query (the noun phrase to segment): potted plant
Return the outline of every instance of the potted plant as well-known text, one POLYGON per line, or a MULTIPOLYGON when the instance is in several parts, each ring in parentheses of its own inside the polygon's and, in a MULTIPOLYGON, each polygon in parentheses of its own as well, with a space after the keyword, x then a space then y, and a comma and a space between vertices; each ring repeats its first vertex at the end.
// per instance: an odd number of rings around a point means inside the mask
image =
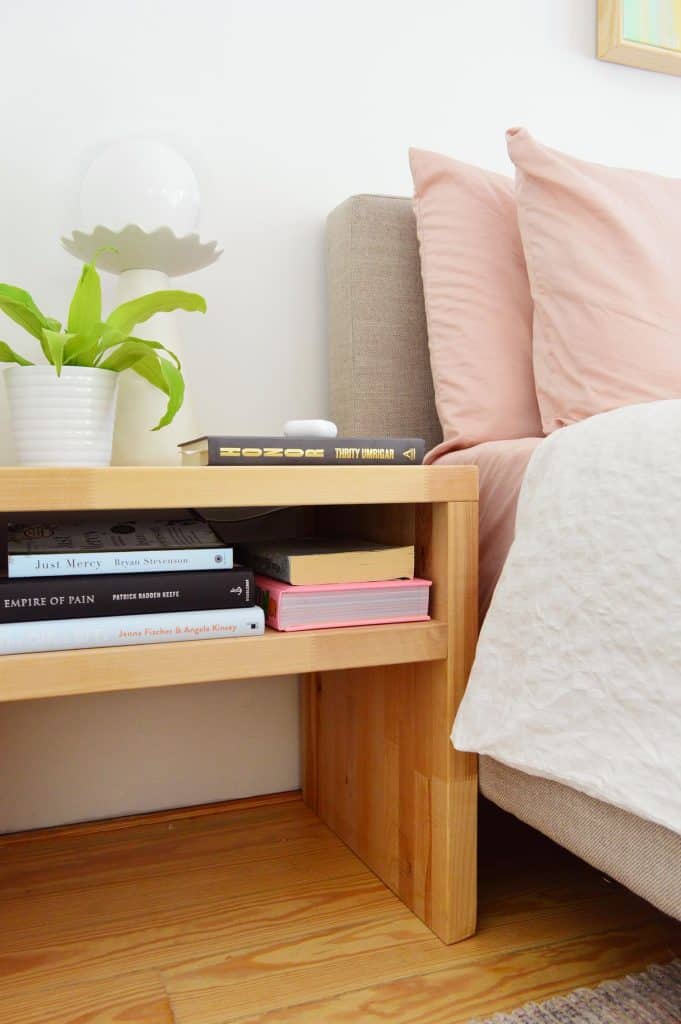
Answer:
POLYGON ((0 309, 38 341, 46 363, 36 365, 12 349, 4 342, 0 342, 0 362, 18 364, 4 371, 17 456, 20 465, 100 466, 110 465, 118 378, 120 372, 131 370, 168 397, 164 415, 153 429, 158 430, 169 424, 182 405, 185 387, 180 364, 175 354, 160 343, 132 335, 135 327, 158 313, 178 310, 206 312, 206 304, 203 296, 179 290, 156 291, 120 305, 102 321, 101 281, 95 265, 96 255, 91 263, 85 264, 70 305, 65 330, 57 320, 44 316, 26 290, 0 283, 0 309))

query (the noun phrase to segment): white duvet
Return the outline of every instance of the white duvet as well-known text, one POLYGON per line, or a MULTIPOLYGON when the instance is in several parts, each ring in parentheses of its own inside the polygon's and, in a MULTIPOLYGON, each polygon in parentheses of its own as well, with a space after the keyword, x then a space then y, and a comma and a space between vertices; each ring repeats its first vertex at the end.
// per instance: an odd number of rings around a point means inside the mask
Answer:
POLYGON ((483 627, 469 684, 451 735, 457 749, 477 751, 523 771, 563 783, 681 833, 681 400, 673 400, 629 407, 595 417, 551 434, 536 450, 529 465, 519 499, 516 536, 483 627))

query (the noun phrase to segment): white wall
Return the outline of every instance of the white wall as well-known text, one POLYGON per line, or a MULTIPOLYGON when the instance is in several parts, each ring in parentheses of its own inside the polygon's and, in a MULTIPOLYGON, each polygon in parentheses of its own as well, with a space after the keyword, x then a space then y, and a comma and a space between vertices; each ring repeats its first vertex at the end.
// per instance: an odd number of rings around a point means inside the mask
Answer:
MULTIPOLYGON (((323 223, 329 209, 357 190, 404 194, 411 190, 405 150, 410 144, 439 150, 494 169, 509 170, 502 132, 521 122, 547 143, 590 159, 681 174, 680 80, 594 60, 596 0, 119 0, 108 5, 77 0, 4 0, 0 8, 0 279, 28 287, 47 311, 60 316, 78 270, 60 249, 57 238, 68 229, 80 171, 96 148, 122 135, 150 135, 172 143, 192 161, 203 189, 203 233, 225 245, 223 260, 190 282, 208 296, 209 316, 185 321, 188 371, 205 431, 274 432, 287 417, 316 415, 325 410, 323 223)), ((291 679, 20 704, 0 710, 0 830, 288 788, 297 783, 295 684, 291 679)), ((1 323, 0 337, 12 343, 21 337, 14 325, 1 323)), ((0 432, 7 428, 0 408, 0 432)))

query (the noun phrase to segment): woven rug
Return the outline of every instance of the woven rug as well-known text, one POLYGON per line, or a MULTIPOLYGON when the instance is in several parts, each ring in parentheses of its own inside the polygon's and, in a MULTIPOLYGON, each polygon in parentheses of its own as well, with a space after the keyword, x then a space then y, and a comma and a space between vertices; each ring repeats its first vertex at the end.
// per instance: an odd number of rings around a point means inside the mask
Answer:
POLYGON ((606 982, 594 989, 578 989, 565 996, 558 997, 542 1004, 531 1003, 509 1014, 498 1014, 485 1022, 479 1021, 470 1024, 681 1024, 681 959, 664 966, 654 966, 642 973, 619 980, 606 982))

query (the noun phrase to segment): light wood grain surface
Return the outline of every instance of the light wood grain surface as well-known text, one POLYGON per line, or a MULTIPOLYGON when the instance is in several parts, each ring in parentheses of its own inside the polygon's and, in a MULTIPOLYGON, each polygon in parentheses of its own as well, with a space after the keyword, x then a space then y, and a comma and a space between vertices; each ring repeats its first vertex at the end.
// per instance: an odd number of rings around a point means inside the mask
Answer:
POLYGON ((65 986, 36 989, 33 982, 19 982, 4 990, 0 1007, 0 1023, 5 1024, 177 1024, 162 981, 157 972, 131 972, 121 977, 108 980, 106 986, 91 981, 75 982, 65 986))
POLYGON ((384 505, 362 509, 362 533, 382 541, 415 544, 418 574, 432 580, 431 613, 447 627, 446 655, 436 661, 329 672, 318 665, 316 676, 303 687, 303 780, 305 800, 318 814, 443 941, 452 942, 472 934, 475 928, 477 766, 475 756, 454 751, 449 739, 451 726, 465 687, 477 639, 477 502, 445 502, 424 506, 403 505, 388 511, 384 505))
POLYGON ((402 624, 281 633, 267 629, 263 636, 170 643, 0 656, 0 702, 102 692, 300 673, 321 669, 395 664, 445 658, 449 633, 444 622, 427 621, 402 624))
POLYGON ((19 510, 45 511, 247 506, 307 506, 319 530, 416 545, 417 572, 432 580, 433 621, 292 633, 266 632, 264 636, 192 643, 137 645, 0 657, 0 702, 298 673, 315 677, 303 685, 304 778, 307 798, 415 912, 449 942, 471 933, 475 926, 475 761, 452 751, 447 735, 464 686, 474 642, 477 566, 477 471, 475 467, 274 467, 218 468, 0 469, 0 520, 19 510), (334 730, 364 737, 344 752, 335 740, 327 744, 334 730), (398 698, 373 737, 372 708, 392 705, 398 698), (337 720, 332 729, 325 711, 336 700, 337 720), (355 687, 356 698, 350 699, 345 686, 355 687), (386 771, 366 772, 369 763, 386 771), (376 786, 377 777, 385 779, 384 791, 376 786), (334 680, 330 673, 347 673, 334 680))
POLYGON ((262 805, 146 817, 116 829, 113 823, 0 839, 0 1024, 230 1024, 248 1021, 341 1024, 430 1023, 455 1024, 638 969, 681 953, 681 927, 527 828, 494 810, 483 831, 480 877, 480 923, 474 938, 445 947, 301 802, 286 797, 270 807, 262 805))
POLYGON ((117 509, 154 509, 192 507, 294 506, 300 505, 359 504, 475 500, 477 496, 477 467, 369 466, 276 467, 111 467, 100 469, 78 468, 0 468, 0 513, 117 509))

